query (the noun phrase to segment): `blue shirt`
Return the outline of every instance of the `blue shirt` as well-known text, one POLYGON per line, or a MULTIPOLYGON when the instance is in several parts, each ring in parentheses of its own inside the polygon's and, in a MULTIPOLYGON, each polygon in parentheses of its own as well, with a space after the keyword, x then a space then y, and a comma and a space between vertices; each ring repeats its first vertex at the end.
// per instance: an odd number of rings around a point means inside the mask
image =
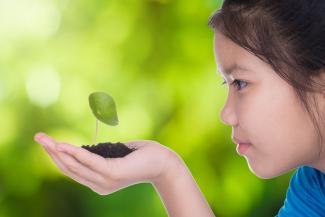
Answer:
POLYGON ((318 170, 308 166, 300 166, 295 172, 292 176, 290 182, 289 187, 286 194, 286 198, 283 205, 278 212, 277 217, 325 217, 325 174, 318 170))

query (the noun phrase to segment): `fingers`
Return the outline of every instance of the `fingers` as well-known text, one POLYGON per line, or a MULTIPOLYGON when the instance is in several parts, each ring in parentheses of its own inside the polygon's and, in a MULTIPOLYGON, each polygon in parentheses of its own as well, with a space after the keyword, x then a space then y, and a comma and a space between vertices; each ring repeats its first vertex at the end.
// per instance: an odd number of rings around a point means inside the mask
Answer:
MULTIPOLYGON (((83 164, 90 168, 91 168, 101 174, 106 181, 103 182, 108 182, 115 181, 120 182, 122 177, 129 177, 127 171, 123 171, 123 168, 128 168, 130 161, 126 161, 127 157, 121 158, 113 158, 107 159, 99 155, 93 153, 83 148, 77 147, 67 143, 62 142, 57 144, 56 149, 60 151, 68 154, 72 156, 83 164)), ((133 143, 133 145, 140 145, 142 141, 136 141, 137 144, 133 143)), ((136 165, 132 165, 136 169, 136 165)))
POLYGON ((55 163, 65 175, 70 177, 71 178, 75 181, 89 187, 92 187, 93 185, 93 184, 84 178, 78 176, 70 172, 68 168, 63 164, 55 154, 51 153, 51 152, 47 147, 43 147, 50 156, 55 163))
POLYGON ((101 174, 86 167, 73 157, 68 154, 61 152, 62 153, 57 153, 57 156, 59 156, 59 158, 66 167, 68 171, 66 171, 71 173, 69 174, 74 174, 78 176, 79 177, 81 177, 92 183, 95 183, 96 185, 101 184, 104 182, 104 178, 101 175, 101 174))
POLYGON ((86 166, 97 172, 102 173, 107 167, 108 162, 106 159, 99 155, 93 153, 83 148, 74 146, 66 143, 59 143, 57 146, 57 150, 64 152, 72 156, 86 166))
POLYGON ((60 151, 68 154, 72 156, 76 159, 81 163, 95 171, 99 172, 103 171, 104 168, 107 163, 107 161, 102 157, 96 154, 92 153, 85 149, 80 147, 76 147, 72 145, 65 143, 60 143, 55 141, 55 140, 43 133, 39 133, 35 135, 35 140, 43 145, 47 146, 54 153, 58 152, 60 148, 61 149, 60 151))
POLYGON ((46 147, 50 150, 54 150, 55 148, 56 142, 52 138, 48 136, 44 133, 37 133, 34 137, 35 141, 36 141, 42 145, 44 146, 42 147, 46 147))
POLYGON ((45 149, 49 154, 53 160, 62 171, 65 175, 69 176, 74 179, 74 180, 83 184, 89 185, 93 185, 92 183, 98 184, 102 184, 104 180, 104 178, 99 174, 93 171, 85 166, 73 157, 68 154, 61 152, 60 152, 56 150, 57 142, 53 139, 45 134, 40 133, 35 136, 35 140, 42 144, 45 149))

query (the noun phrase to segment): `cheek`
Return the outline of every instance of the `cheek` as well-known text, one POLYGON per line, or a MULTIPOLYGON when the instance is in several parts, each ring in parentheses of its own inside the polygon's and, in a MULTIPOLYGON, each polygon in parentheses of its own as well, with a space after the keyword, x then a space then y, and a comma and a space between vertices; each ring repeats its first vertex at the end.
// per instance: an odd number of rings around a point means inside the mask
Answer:
POLYGON ((310 142, 315 135, 312 123, 308 115, 301 106, 293 91, 289 86, 281 85, 271 88, 266 87, 266 88, 256 91, 256 94, 249 97, 250 98, 243 99, 243 106, 239 110, 242 112, 240 116, 240 125, 247 131, 247 135, 251 140, 252 143, 260 144, 261 147, 267 152, 277 149, 285 151, 288 147, 290 151, 290 147, 297 148, 302 144, 310 142))
POLYGON ((276 153, 281 160, 282 155, 288 155, 285 157, 289 158, 295 153, 309 153, 314 147, 315 131, 312 123, 308 115, 301 106, 298 100, 294 94, 288 90, 283 90, 270 96, 269 104, 261 109, 261 117, 257 124, 264 127, 259 127, 261 138, 267 138, 266 144, 267 144, 266 150, 273 151, 269 154, 276 153))
POLYGON ((246 113, 241 116, 241 124, 250 140, 254 144, 247 156, 247 160, 252 171, 258 176, 266 178, 274 177, 312 160, 317 152, 316 137, 315 131, 311 121, 307 114, 301 107, 295 95, 287 89, 277 89, 272 92, 258 92, 261 94, 253 96, 247 103, 246 113))

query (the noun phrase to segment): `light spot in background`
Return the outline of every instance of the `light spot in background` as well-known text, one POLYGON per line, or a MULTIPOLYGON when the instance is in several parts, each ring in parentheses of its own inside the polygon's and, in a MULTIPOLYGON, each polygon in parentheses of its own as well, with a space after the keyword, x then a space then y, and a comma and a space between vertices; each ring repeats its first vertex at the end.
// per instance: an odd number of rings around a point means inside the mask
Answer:
POLYGON ((33 104, 43 107, 46 107, 53 104, 57 101, 60 94, 60 89, 61 85, 59 76, 57 72, 53 68, 49 67, 42 67, 31 70, 27 75, 26 82, 26 89, 28 97, 33 104))
POLYGON ((47 38, 51 36, 56 33, 59 27, 60 23, 60 19, 61 15, 57 5, 51 0, 46 1, 36 0, 0 0, 0 32, 2 40, 19 38, 23 38, 29 36, 36 38, 47 38))

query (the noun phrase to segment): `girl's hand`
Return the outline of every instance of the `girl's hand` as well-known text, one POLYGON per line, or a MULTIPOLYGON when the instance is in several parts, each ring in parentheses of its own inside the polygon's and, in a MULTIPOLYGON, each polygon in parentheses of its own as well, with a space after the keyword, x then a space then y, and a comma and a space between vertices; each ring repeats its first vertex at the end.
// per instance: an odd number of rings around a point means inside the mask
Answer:
POLYGON ((63 142, 59 142, 43 133, 37 133, 34 138, 39 143, 42 145, 55 163, 65 175, 70 177, 74 180, 88 187, 95 192, 101 195, 106 195, 114 192, 122 188, 138 183, 145 182, 149 182, 153 183, 163 178, 169 174, 170 170, 173 166, 173 163, 178 156, 175 152, 157 142, 149 140, 135 140, 122 143, 130 147, 137 149, 122 158, 105 158, 99 155, 92 153, 85 149, 63 142))

